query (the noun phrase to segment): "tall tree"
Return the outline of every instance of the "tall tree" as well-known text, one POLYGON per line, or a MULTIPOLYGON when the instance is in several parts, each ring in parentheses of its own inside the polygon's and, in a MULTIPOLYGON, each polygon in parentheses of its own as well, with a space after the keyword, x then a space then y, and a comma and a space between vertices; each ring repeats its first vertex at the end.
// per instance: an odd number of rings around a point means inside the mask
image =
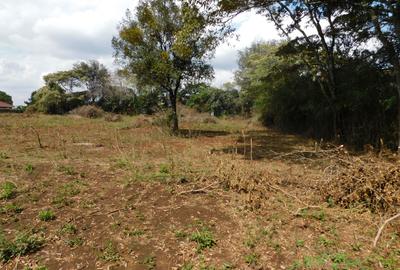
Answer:
POLYGON ((400 153, 400 0, 361 0, 359 1, 346 1, 347 5, 345 7, 348 14, 344 20, 349 30, 350 31, 354 32, 358 39, 365 42, 372 39, 378 40, 380 44, 375 44, 375 46, 378 50, 377 54, 383 54, 382 62, 385 67, 386 68, 390 69, 395 79, 395 87, 397 91, 398 109, 398 150, 400 153))
POLYGON ((4 91, 0 91, 0 101, 2 101, 7 103, 11 105, 13 104, 12 97, 5 92, 4 91))
POLYGON ((207 17, 194 6, 185 1, 178 2, 174 0, 142 0, 139 4, 134 15, 128 10, 125 17, 120 26, 118 37, 114 37, 112 42, 115 52, 115 57, 124 69, 135 75, 139 86, 151 86, 168 95, 171 109, 171 129, 175 134, 178 130, 177 101, 178 94, 185 85, 206 79, 210 79, 213 75, 213 68, 206 62, 212 56, 222 34, 213 30, 207 17))

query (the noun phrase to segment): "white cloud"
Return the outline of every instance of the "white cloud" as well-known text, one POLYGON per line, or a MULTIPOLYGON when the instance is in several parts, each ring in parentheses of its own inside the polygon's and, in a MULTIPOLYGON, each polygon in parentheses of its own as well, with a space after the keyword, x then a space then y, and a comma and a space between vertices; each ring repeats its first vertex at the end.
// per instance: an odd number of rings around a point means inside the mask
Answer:
MULTIPOLYGON (((12 95, 16 104, 21 104, 29 98, 31 93, 42 85, 42 76, 47 73, 70 68, 72 64, 80 60, 97 59, 109 67, 113 67, 111 39, 116 33, 117 26, 123 17, 127 8, 133 9, 139 0, 37 0, 33 1, 21 0, 0 0, 0 89, 6 91, 12 95)), ((237 32, 239 39, 234 38, 219 47, 216 52, 216 57, 212 62, 215 68, 216 77, 213 83, 217 86, 233 79, 233 73, 237 66, 236 62, 238 52, 256 41, 274 39, 279 38, 272 24, 267 22, 265 18, 254 13, 246 13, 235 18, 234 23, 237 27, 237 32)))

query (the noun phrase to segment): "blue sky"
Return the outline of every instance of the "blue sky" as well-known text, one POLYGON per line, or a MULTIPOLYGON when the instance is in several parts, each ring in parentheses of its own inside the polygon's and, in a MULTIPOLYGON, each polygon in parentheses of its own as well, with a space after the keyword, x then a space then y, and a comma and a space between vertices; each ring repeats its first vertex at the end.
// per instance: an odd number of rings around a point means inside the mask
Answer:
MULTIPOLYGON (((134 9, 138 1, 133 0, 11 0, 0 0, 0 89, 12 95, 15 104, 19 105, 29 98, 31 92, 43 85, 42 76, 48 73, 71 68, 74 63, 83 60, 96 59, 103 63, 111 69, 115 69, 112 56, 111 39, 116 33, 116 27, 123 17, 127 8, 134 9)), ((237 27, 236 33, 239 38, 233 38, 217 49, 215 58, 212 62, 215 70, 215 79, 213 84, 218 86, 233 79, 233 71, 237 68, 237 51, 243 49, 255 41, 276 39, 280 38, 272 24, 267 22, 262 16, 251 13, 246 13, 237 17, 234 22, 237 27)))

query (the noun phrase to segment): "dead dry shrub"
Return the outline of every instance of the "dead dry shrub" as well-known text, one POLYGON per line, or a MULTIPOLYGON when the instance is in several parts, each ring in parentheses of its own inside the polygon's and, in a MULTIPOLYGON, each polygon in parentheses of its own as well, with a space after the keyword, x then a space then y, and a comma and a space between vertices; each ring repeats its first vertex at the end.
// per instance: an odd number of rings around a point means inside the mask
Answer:
POLYGON ((77 108, 71 111, 70 110, 70 114, 78 115, 82 117, 89 118, 99 118, 103 116, 104 115, 104 111, 100 108, 92 105, 86 105, 77 108))
POLYGON ((400 168, 392 163, 375 159, 370 161, 355 160, 350 165, 345 167, 323 187, 323 192, 328 200, 332 200, 337 204, 343 207, 348 208, 362 205, 374 212, 392 212, 400 207, 400 168))
POLYGON ((271 194, 272 190, 271 185, 276 182, 276 178, 268 172, 245 164, 241 162, 230 161, 219 168, 217 173, 216 178, 220 180, 223 186, 241 194, 241 196, 246 206, 252 209, 258 209, 266 206, 267 201, 271 194))
POLYGON ((110 122, 120 122, 122 119, 121 115, 117 114, 112 114, 108 113, 110 114, 106 114, 104 118, 105 121, 110 122))
POLYGON ((146 127, 151 125, 151 118, 147 116, 143 115, 140 115, 136 117, 133 124, 132 125, 133 128, 141 128, 146 127))

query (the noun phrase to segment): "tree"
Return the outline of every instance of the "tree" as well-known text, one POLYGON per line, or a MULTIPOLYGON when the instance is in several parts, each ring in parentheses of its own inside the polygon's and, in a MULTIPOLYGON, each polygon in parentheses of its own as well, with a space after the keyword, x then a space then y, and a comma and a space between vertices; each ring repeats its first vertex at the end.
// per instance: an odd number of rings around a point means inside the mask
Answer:
POLYGON ((12 97, 5 92, 1 91, 0 92, 0 101, 2 101, 7 103, 11 105, 13 105, 12 97))
POLYGON ((365 42, 375 38, 381 43, 377 45, 377 54, 383 54, 382 63, 383 61, 385 67, 390 69, 395 79, 395 87, 397 91, 398 123, 397 122, 398 130, 398 152, 400 152, 400 1, 396 0, 363 0, 359 1, 346 1, 345 11, 348 13, 344 20, 349 31, 354 33, 358 40, 365 42))
POLYGON ((111 87, 111 76, 109 72, 106 67, 102 64, 95 60, 91 60, 86 62, 82 62, 75 64, 72 71, 71 71, 78 80, 80 85, 85 87, 88 93, 88 96, 90 100, 90 103, 94 103, 94 102, 99 100, 106 96, 111 87))
POLYGON ((213 30, 206 16, 194 6, 185 1, 178 4, 175 0, 144 0, 139 3, 134 16, 128 11, 119 28, 119 35, 112 40, 116 59, 123 68, 136 76, 139 87, 144 86, 150 86, 167 95, 169 99, 169 106, 171 110, 171 129, 175 134, 178 130, 177 99, 180 91, 186 85, 206 79, 210 79, 213 75, 213 69, 207 62, 213 54, 214 50, 221 39, 222 34, 213 30))

